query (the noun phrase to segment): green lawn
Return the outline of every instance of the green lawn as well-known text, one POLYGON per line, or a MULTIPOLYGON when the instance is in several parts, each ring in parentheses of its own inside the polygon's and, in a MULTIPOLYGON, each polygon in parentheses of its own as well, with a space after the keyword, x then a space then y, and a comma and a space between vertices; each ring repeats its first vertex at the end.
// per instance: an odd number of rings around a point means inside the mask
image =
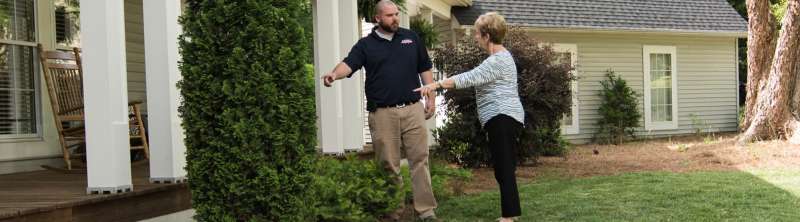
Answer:
MULTIPOLYGON (((782 171, 759 171, 752 174, 745 172, 715 172, 677 173, 654 172, 648 173, 632 173, 619 175, 574 179, 555 178, 538 180, 520 187, 523 212, 522 221, 800 221, 800 172, 782 171)), ((499 193, 495 191, 454 198, 441 202, 437 214, 446 221, 492 221, 499 216, 499 193)))

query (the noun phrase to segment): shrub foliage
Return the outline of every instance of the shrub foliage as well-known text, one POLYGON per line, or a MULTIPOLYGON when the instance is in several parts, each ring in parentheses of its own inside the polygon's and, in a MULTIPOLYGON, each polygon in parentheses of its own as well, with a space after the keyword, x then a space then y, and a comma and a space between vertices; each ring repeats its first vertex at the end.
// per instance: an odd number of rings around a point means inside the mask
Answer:
MULTIPOLYGON (((574 68, 568 63, 558 60, 562 54, 554 52, 551 46, 537 40, 520 28, 513 28, 509 31, 504 44, 514 57, 518 73, 519 94, 525 111, 525 128, 519 140, 518 162, 529 161, 542 154, 555 155, 564 153, 568 144, 561 138, 560 121, 563 116, 571 111, 571 81, 577 80, 571 72, 574 68)), ((478 119, 474 88, 467 89, 447 90, 444 94, 447 107, 445 114, 448 118, 444 126, 435 131, 435 136, 439 146, 436 153, 446 160, 470 167, 490 166, 488 139, 478 119)), ((471 36, 463 38, 455 44, 448 43, 435 48, 433 54, 435 66, 449 77, 476 68, 489 55, 477 46, 471 36)))

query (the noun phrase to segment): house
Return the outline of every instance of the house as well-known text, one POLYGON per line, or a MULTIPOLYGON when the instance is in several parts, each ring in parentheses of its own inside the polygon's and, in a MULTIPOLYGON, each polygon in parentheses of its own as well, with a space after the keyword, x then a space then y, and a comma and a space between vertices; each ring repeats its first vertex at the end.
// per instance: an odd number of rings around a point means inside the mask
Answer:
POLYGON ((636 134, 643 137, 664 137, 692 133, 697 129, 709 132, 737 131, 738 85, 737 39, 747 37, 747 22, 724 0, 659 0, 655 1, 621 0, 588 1, 582 0, 474 0, 469 7, 454 7, 452 11, 455 21, 435 21, 442 33, 440 39, 451 41, 470 36, 471 28, 478 16, 484 13, 494 11, 504 15, 510 25, 522 27, 533 36, 545 42, 552 43, 555 50, 568 54, 579 79, 573 83, 573 100, 572 115, 565 116, 563 122, 563 136, 574 143, 589 143, 597 131, 598 109, 601 103, 599 94, 606 70, 611 69, 623 77, 634 90, 641 95, 639 103, 642 112, 641 127, 636 129, 636 134))
MULTIPOLYGON (((61 152, 48 96, 39 63, 36 45, 41 44, 48 50, 56 49, 70 51, 72 47, 81 47, 81 36, 76 0, 33 1, 29 0, 1 0, 0 8, 7 11, 6 19, 0 40, 5 50, 0 51, 4 64, 0 69, 1 81, 4 86, 0 87, 0 108, 0 146, 0 174, 41 169, 39 165, 62 165, 61 152)), ((128 99, 132 101, 146 101, 145 84, 145 58, 143 4, 142 0, 124 0, 124 19, 120 24, 124 37, 124 47, 121 52, 124 59, 128 99)))
MULTIPOLYGON (((54 218, 65 220, 132 220, 189 207, 189 193, 186 185, 184 136, 178 112, 181 97, 175 83, 181 78, 178 68, 180 57, 177 39, 182 31, 177 21, 182 12, 183 0, 81 0, 78 13, 78 0, 0 0, 0 220, 37 220, 23 217, 54 218), (47 174, 40 165, 64 166, 59 139, 37 49, 39 43, 47 50, 70 50, 72 46, 82 48, 83 87, 86 140, 86 168, 84 174, 47 174), (129 141, 127 105, 129 101, 143 101, 151 156, 146 166, 132 166, 129 141), (101 211, 123 206, 134 206, 127 210, 101 211), (19 181, 27 181, 45 185, 31 186, 19 181), (41 203, 28 198, 43 198, 41 203), (176 185, 164 187, 158 183, 176 185), (92 194, 112 194, 107 196, 92 194)), ((339 62, 360 36, 355 0, 312 0, 314 21, 314 47, 317 87, 318 140, 321 152, 334 153, 361 149, 365 143, 362 81, 342 81, 332 88, 324 88, 318 76, 339 62)), ((468 6, 471 0, 406 0, 407 13, 402 16, 406 28, 411 17, 452 21, 451 7, 468 6)))

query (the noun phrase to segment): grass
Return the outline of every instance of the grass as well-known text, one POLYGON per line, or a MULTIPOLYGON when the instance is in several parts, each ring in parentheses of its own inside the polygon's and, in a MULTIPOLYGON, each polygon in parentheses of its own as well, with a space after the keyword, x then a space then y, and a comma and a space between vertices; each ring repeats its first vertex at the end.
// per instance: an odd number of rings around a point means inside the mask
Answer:
MULTIPOLYGON (((520 187, 523 212, 522 221, 800 221, 800 171, 773 171, 764 170, 751 173, 738 171, 698 172, 680 173, 660 172, 625 173, 617 175, 570 179, 554 177, 543 178, 520 187)), ((493 221, 500 213, 498 192, 493 191, 458 197, 441 202, 437 214, 446 221, 493 221)))

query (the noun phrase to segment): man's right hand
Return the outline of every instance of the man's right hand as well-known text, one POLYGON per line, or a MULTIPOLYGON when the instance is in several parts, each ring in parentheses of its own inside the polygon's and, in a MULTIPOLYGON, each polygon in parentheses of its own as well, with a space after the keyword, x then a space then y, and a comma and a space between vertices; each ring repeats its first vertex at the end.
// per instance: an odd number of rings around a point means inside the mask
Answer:
POLYGON ((324 80, 324 85, 327 87, 331 87, 333 82, 336 80, 336 74, 332 72, 330 72, 322 76, 323 82, 324 80))

